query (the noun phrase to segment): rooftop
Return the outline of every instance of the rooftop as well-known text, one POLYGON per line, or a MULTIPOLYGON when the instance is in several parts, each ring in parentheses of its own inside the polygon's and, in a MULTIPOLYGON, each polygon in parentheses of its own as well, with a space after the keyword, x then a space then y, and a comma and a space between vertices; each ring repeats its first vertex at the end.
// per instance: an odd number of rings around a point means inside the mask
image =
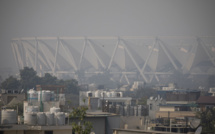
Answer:
POLYGON ((197 99, 197 103, 202 104, 215 104, 215 97, 211 96, 200 96, 198 100, 197 99))

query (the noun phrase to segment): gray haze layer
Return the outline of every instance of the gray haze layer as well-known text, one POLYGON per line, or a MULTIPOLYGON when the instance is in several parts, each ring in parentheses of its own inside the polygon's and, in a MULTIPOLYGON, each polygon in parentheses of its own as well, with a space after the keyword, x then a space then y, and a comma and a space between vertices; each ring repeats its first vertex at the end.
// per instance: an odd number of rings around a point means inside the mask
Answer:
POLYGON ((22 37, 49 36, 161 36, 165 35, 172 36, 178 35, 183 36, 200 36, 215 35, 215 0, 144 0, 108 0, 104 1, 98 0, 53 0, 0 0, 0 65, 0 69, 5 69, 9 68, 16 71, 18 69, 15 64, 10 42, 11 38, 22 37))

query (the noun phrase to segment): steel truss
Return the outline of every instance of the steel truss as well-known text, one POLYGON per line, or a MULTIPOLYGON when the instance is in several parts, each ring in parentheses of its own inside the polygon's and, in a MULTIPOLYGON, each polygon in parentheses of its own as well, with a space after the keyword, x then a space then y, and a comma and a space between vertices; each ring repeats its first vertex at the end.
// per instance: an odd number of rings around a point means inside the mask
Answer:
POLYGON ((50 73, 56 76, 71 75, 77 77, 82 71, 85 77, 86 77, 101 73, 107 73, 111 74, 113 78, 121 81, 124 80, 128 83, 135 80, 141 80, 149 83, 153 80, 160 81, 161 76, 165 75, 169 76, 176 70, 183 72, 184 74, 197 75, 208 75, 215 74, 215 37, 181 37, 171 36, 149 37, 133 37, 43 37, 21 38, 12 39, 11 43, 15 60, 20 70, 26 66, 33 67, 39 74, 50 73))

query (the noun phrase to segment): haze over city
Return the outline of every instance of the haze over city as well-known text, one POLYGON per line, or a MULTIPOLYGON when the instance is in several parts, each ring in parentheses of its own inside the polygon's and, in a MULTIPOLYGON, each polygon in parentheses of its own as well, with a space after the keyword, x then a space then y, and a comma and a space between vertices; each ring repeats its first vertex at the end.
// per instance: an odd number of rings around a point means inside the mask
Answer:
POLYGON ((17 1, 9 0, 0 0, 0 15, 1 19, 0 24, 0 48, 0 62, 1 60, 0 68, 3 69, 9 68, 14 72, 19 70, 15 62, 11 46, 11 39, 21 37, 46 37, 52 36, 56 37, 61 36, 74 36, 72 37, 81 36, 211 36, 215 35, 215 26, 214 28, 215 21, 214 14, 215 10, 214 8, 215 2, 211 0, 202 1, 204 0, 175 1, 169 0, 156 1, 146 0, 136 0, 132 1, 126 0, 118 0, 100 1, 96 0, 88 1, 71 1, 67 0, 59 1, 48 0, 44 1, 43 0, 35 1, 21 0, 17 1))

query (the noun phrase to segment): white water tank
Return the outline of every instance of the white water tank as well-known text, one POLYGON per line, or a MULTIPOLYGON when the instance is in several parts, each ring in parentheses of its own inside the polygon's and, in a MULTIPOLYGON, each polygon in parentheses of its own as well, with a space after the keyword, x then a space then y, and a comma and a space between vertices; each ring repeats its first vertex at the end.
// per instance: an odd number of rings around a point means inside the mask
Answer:
POLYGON ((65 113, 63 112, 57 112, 59 113, 55 113, 56 126, 57 125, 61 126, 59 125, 65 125, 65 113))
POLYGON ((1 124, 16 124, 17 122, 17 112, 14 110, 2 110, 1 113, 1 124))
POLYGON ((108 92, 106 93, 107 97, 112 97, 112 93, 110 92, 108 92))
POLYGON ((51 90, 51 96, 50 101, 55 101, 56 99, 56 95, 53 90, 52 92, 51 90))
POLYGON ((123 92, 118 92, 120 93, 120 97, 123 97, 123 92))
POLYGON ((95 90, 95 97, 99 97, 97 98, 101 97, 101 91, 97 90, 96 92, 95 90))
POLYGON ((36 125, 37 123, 37 114, 33 112, 28 112, 30 113, 26 113, 24 117, 24 124, 31 125, 36 125))
POLYGON ((39 112, 39 107, 37 106, 26 106, 26 111, 24 112, 39 112))
POLYGON ((46 125, 46 117, 44 112, 38 112, 37 115, 37 125, 44 126, 42 125, 46 125))
POLYGON ((65 101, 65 94, 59 94, 59 101, 65 101))
POLYGON ((31 88, 28 92, 28 101, 30 102, 34 102, 38 101, 38 95, 37 91, 36 91, 32 89, 31 88))
POLYGON ((106 91, 101 91, 101 97, 107 97, 106 91))
POLYGON ((42 102, 52 101, 51 100, 52 93, 50 91, 46 91, 44 90, 42 91, 38 91, 38 101, 42 100, 42 102))
POLYGON ((54 113, 48 112, 45 113, 46 117, 46 125, 51 126, 55 124, 54 121, 54 113))
POLYGON ((60 108, 55 107, 51 107, 53 108, 50 108, 50 112, 53 113, 55 113, 60 112, 60 108))
POLYGON ((111 92, 112 96, 113 97, 117 97, 117 92, 113 92, 115 91, 111 92))

